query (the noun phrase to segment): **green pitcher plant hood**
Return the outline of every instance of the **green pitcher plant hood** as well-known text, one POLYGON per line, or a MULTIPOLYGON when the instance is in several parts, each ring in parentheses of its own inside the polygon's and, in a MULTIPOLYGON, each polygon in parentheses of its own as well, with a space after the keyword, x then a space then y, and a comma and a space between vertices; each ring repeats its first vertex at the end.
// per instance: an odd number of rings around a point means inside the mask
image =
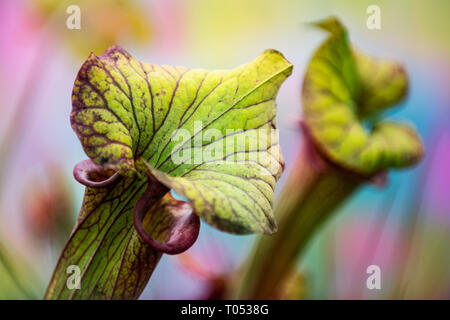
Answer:
POLYGON ((384 110, 393 106, 404 98, 407 92, 408 80, 405 70, 398 62, 387 60, 376 60, 351 47, 346 30, 336 18, 331 17, 314 25, 328 32, 328 38, 315 52, 307 68, 304 78, 302 97, 305 124, 316 146, 324 155, 335 163, 358 174, 369 175, 390 168, 400 168, 416 164, 424 154, 421 141, 415 130, 408 125, 380 119, 384 110))
POLYGON ((292 65, 276 50, 267 50, 251 62, 232 70, 205 71, 140 62, 120 47, 112 46, 99 56, 91 54, 82 66, 75 80, 72 97, 71 124, 89 158, 74 166, 75 179, 87 187, 77 223, 61 256, 46 294, 47 298, 136 298, 143 289, 162 253, 177 254, 189 248, 197 238, 200 226, 199 217, 209 224, 221 230, 237 234, 260 233, 271 234, 277 230, 272 211, 273 190, 284 166, 278 142, 275 98, 281 84, 292 73, 292 65), (80 266, 82 290, 69 290, 57 275, 65 272, 69 265, 80 266), (173 190, 186 200, 176 200, 169 190, 173 190))

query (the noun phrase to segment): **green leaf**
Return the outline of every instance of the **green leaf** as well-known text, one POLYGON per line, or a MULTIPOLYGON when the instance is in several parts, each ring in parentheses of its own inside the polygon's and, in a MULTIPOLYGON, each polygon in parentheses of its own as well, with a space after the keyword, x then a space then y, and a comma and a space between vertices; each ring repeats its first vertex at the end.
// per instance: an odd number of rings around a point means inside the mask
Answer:
POLYGON ((378 61, 351 48, 348 39, 347 32, 337 19, 330 18, 315 24, 330 33, 327 39, 314 54, 306 71, 302 94, 305 122, 318 148, 333 161, 347 169, 363 174, 369 175, 391 167, 400 168, 415 164, 421 159, 423 152, 421 140, 414 130, 406 125, 387 122, 376 123, 372 128, 365 129, 375 119, 380 117, 382 111, 401 101, 407 92, 407 75, 402 66, 394 61, 382 60, 378 61))
POLYGON ((282 171, 282 159, 278 143, 278 136, 268 134, 266 141, 259 141, 256 145, 242 139, 252 139, 252 132, 262 137, 267 132, 272 132, 276 127, 275 97, 281 84, 291 72, 292 66, 278 51, 268 50, 252 62, 230 71, 219 71, 191 70, 181 67, 159 66, 137 61, 121 48, 114 46, 98 57, 92 54, 80 69, 73 91, 73 111, 71 115, 72 125, 89 157, 105 168, 116 170, 122 175, 132 177, 136 170, 135 161, 139 158, 146 160, 150 167, 162 173, 154 175, 175 191, 187 197, 193 204, 196 213, 212 225, 222 230, 235 233, 274 232, 275 226, 271 210, 274 185, 282 171), (191 153, 184 162, 175 163, 172 158, 183 151, 191 153), (188 133, 190 137, 181 141, 172 138, 181 133, 188 133), (202 137, 204 132, 215 132, 215 137, 202 137), (211 154, 208 158, 198 159, 203 153, 211 154), (251 155, 258 153, 258 157, 254 162, 251 155))
POLYGON ((370 117, 387 108, 401 101, 407 93, 408 85, 408 78, 405 70, 401 65, 394 61, 386 60, 375 60, 364 54, 354 50, 355 60, 360 76, 360 80, 362 83, 362 91, 359 100, 360 105, 359 110, 359 114, 360 118, 365 118, 370 117))
POLYGON ((273 189, 283 167, 276 129, 275 97, 280 86, 292 71, 292 66, 278 51, 268 50, 253 61, 236 69, 219 71, 191 70, 182 67, 160 66, 137 61, 121 48, 113 45, 99 57, 91 54, 80 69, 73 88, 71 124, 90 160, 78 164, 74 170, 75 178, 87 187, 77 224, 59 260, 45 297, 51 299, 134 299, 140 295, 162 253, 175 254, 187 249, 197 238, 199 225, 198 216, 219 229, 234 233, 274 232, 276 228, 272 212, 273 189), (81 271, 80 290, 67 288, 66 281, 70 275, 65 273, 70 265, 77 265, 81 271), (188 199, 191 204, 173 199, 168 192, 171 188, 188 199), (185 161, 173 161, 181 154, 185 161))

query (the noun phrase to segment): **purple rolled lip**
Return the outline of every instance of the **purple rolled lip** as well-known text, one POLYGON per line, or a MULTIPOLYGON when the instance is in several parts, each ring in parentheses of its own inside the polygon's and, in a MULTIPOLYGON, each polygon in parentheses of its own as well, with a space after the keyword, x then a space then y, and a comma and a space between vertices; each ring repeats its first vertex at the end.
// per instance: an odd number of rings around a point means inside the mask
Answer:
POLYGON ((93 162, 93 161, 89 159, 80 162, 76 164, 73 170, 73 174, 75 179, 82 184, 88 187, 92 187, 96 188, 105 187, 109 186, 117 182, 120 177, 120 174, 111 170, 103 168, 103 167, 93 162))
MULTIPOLYGON (((195 242, 199 235, 200 223, 200 218, 194 213, 190 204, 183 201, 178 201, 176 205, 168 207, 174 215, 174 219, 169 227, 171 229, 167 240, 163 242, 151 238, 144 229, 142 222, 149 209, 162 197, 170 190, 154 179, 149 179, 149 185, 146 191, 137 201, 134 209, 133 218, 133 223, 138 234, 143 241, 156 250, 168 254, 178 254, 183 252, 190 248, 195 242)), ((76 180, 82 184, 88 187, 100 188, 110 186, 117 182, 121 178, 120 174, 112 170, 106 169, 89 159, 80 162, 76 164, 73 170, 73 174, 76 180)))
MULTIPOLYGON (((133 220, 136 231, 142 240, 154 249, 163 253, 173 255, 182 253, 191 247, 195 242, 199 235, 200 223, 200 218, 194 213, 190 204, 183 201, 177 201, 178 204, 167 209, 176 211, 175 218, 172 224, 169 228, 171 229, 168 239, 164 242, 159 241, 151 238, 145 230, 142 224, 144 218, 151 206, 155 204, 154 199, 146 195, 147 191, 137 201, 134 209, 133 220)), ((158 193, 157 186, 150 184, 148 191, 152 190, 154 192, 158 193)), ((167 192, 168 190, 163 187, 166 190, 161 190, 161 192, 167 192)))

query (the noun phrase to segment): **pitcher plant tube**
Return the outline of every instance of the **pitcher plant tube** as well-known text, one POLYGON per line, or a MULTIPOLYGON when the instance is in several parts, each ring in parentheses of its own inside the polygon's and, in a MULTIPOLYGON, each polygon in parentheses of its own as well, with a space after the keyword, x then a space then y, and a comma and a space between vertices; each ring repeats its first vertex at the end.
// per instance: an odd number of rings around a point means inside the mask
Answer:
POLYGON ((419 162, 423 155, 422 143, 414 129, 407 125, 383 119, 383 111, 401 101, 407 92, 408 80, 405 70, 398 62, 386 60, 377 60, 362 53, 350 45, 346 28, 335 18, 328 18, 314 25, 328 32, 328 38, 314 53, 305 73, 302 90, 302 101, 304 116, 301 124, 304 140, 302 148, 287 182, 276 203, 274 211, 279 227, 277 234, 257 241, 242 278, 235 287, 234 297, 251 299, 270 299, 279 297, 285 278, 294 272, 297 259, 314 233, 323 222, 327 220, 336 208, 347 199, 362 185, 368 182, 383 183, 389 169, 409 167, 419 162))
POLYGON ((223 231, 238 234, 258 233, 271 234, 277 229, 272 211, 273 190, 283 168, 276 127, 275 97, 281 84, 292 73, 292 65, 276 50, 268 50, 249 63, 230 71, 191 70, 183 67, 161 66, 138 61, 118 46, 113 46, 98 57, 92 53, 81 67, 73 86, 71 124, 89 158, 74 167, 74 176, 86 189, 77 223, 60 257, 45 295, 46 299, 135 299, 139 297, 163 253, 176 254, 187 250, 196 241, 200 225, 199 217, 209 224, 223 231), (79 290, 66 285, 68 279, 67 268, 74 265, 80 269, 79 290), (170 194, 171 189, 186 200, 177 200, 170 194), (271 132, 268 139, 260 139, 267 131, 271 132))

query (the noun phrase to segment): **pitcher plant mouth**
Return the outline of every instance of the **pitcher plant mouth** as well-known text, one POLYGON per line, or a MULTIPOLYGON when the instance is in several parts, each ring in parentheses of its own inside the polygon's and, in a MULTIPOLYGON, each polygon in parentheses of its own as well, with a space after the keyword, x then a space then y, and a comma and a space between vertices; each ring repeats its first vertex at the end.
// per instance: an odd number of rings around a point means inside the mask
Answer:
MULTIPOLYGON (((190 248, 195 242, 198 237, 200 226, 200 220, 189 203, 175 199, 169 194, 170 189, 160 183, 150 175, 148 179, 149 184, 144 194, 138 199, 134 208, 133 221, 136 231, 141 239, 151 247, 160 252, 168 254, 178 254, 183 252, 190 248), (157 200, 163 197, 166 199, 165 207, 168 214, 166 217, 161 217, 158 213, 158 208, 157 200), (148 221, 160 221, 164 218, 169 225, 164 224, 164 228, 159 228, 148 221), (146 229, 151 229, 151 233, 155 236, 150 236, 146 229)), ((114 170, 105 168, 89 159, 82 161, 75 165, 73 172, 76 180, 87 187, 99 188, 111 186, 121 178, 120 174, 114 170)))
POLYGON ((385 187, 389 181, 389 170, 385 169, 380 169, 379 171, 369 174, 364 174, 354 170, 349 169, 339 163, 335 162, 327 156, 326 152, 321 145, 320 142, 315 141, 310 129, 305 121, 303 119, 298 122, 299 126, 299 130, 303 136, 306 149, 308 152, 308 161, 319 170, 324 170, 327 168, 333 168, 344 171, 349 175, 359 179, 379 188, 385 187))
POLYGON ((182 253, 188 249, 194 244, 198 237, 200 228, 200 218, 195 213, 191 205, 187 202, 175 199, 171 195, 168 188, 162 185, 156 180, 149 179, 150 182, 146 191, 137 201, 133 213, 133 222, 135 229, 142 240, 154 249, 160 252, 173 255, 182 253), (168 203, 155 203, 155 195, 163 195, 165 199, 161 200, 168 203), (160 205, 164 205, 165 211, 159 208, 160 205), (163 227, 160 226, 163 219, 163 227), (162 216, 161 212, 167 213, 162 216))
POLYGON ((80 162, 76 164, 73 170, 73 174, 75 179, 80 183, 88 187, 98 188, 110 186, 117 182, 120 178, 120 174, 112 169, 107 169, 93 162, 93 161, 89 159, 80 162))

